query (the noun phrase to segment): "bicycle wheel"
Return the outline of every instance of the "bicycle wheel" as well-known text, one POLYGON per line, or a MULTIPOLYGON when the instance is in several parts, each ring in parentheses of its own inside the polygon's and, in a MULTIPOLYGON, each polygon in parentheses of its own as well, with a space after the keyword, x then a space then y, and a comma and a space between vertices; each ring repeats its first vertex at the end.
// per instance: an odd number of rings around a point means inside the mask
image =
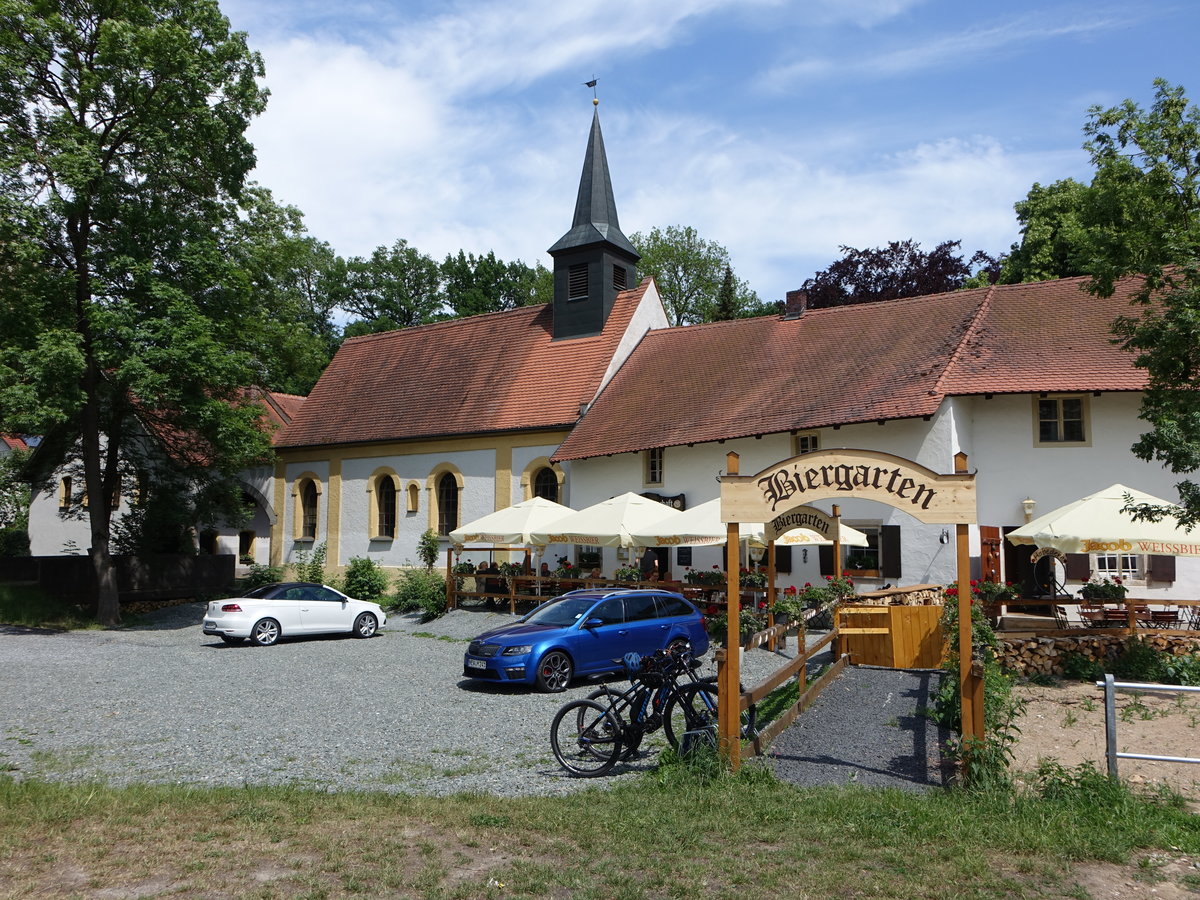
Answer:
MULTIPOLYGON (((621 727, 621 738, 624 750, 621 756, 621 761, 627 761, 635 757, 639 749, 646 730, 637 723, 628 722, 624 713, 631 712, 624 703, 625 698, 623 693, 608 687, 602 687, 590 693, 586 699, 606 707, 617 720, 621 727)), ((580 717, 584 716, 584 711, 580 709, 580 717)))
MULTIPOLYGON (((743 740, 751 740, 758 735, 757 722, 757 709, 756 704, 750 704, 747 709, 740 713, 740 735, 743 740)), ((717 682, 717 676, 713 675, 698 679, 696 683, 709 684, 715 691, 717 682)), ((743 694, 746 690, 744 683, 739 683, 739 692, 743 694)))
POLYGON ((594 777, 605 774, 615 765, 623 749, 620 722, 603 706, 590 700, 577 700, 564 705, 554 717, 551 727, 550 739, 553 752, 560 765, 573 774, 585 777, 594 777))
MULTIPOLYGON (((709 735, 715 740, 718 720, 718 698, 716 685, 708 682, 698 682, 681 687, 669 704, 664 724, 667 739, 671 746, 678 751, 683 742, 683 735, 688 732, 709 735)), ((756 737, 756 707, 752 705, 742 712, 740 718, 740 736, 744 741, 756 737)))

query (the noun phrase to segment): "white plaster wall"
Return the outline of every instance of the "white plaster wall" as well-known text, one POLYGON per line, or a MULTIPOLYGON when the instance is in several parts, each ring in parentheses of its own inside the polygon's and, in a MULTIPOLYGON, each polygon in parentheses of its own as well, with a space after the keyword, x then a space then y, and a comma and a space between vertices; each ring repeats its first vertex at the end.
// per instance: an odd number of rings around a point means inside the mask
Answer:
POLYGON ((30 552, 34 556, 77 555, 85 554, 91 543, 90 527, 86 518, 70 519, 60 515, 58 501, 58 481, 62 475, 56 475, 54 482, 48 490, 34 490, 31 499, 29 518, 30 552))
MULTIPOLYGON (((464 479, 460 499, 460 522, 467 522, 493 511, 495 507, 495 452, 491 449, 445 453, 421 453, 402 456, 370 457, 344 461, 342 465, 342 503, 340 551, 336 565, 346 565, 352 557, 368 557, 385 566, 410 566, 420 564, 415 550, 420 536, 430 526, 429 513, 431 500, 428 484, 429 475, 438 465, 451 464, 458 469, 464 479), (420 486, 420 500, 417 512, 407 513, 406 498, 401 494, 396 538, 392 541, 371 541, 369 532, 369 498, 367 490, 371 473, 383 466, 392 467, 404 486, 414 479, 420 486)), ((441 549, 444 556, 447 544, 443 540, 441 549)))
MULTIPOLYGON (((978 523, 998 526, 1019 525, 1025 522, 1021 502, 1026 496, 1036 501, 1035 517, 1118 482, 1170 501, 1179 500, 1173 484, 1180 479, 1160 465, 1137 459, 1129 449, 1142 433, 1144 423, 1137 418, 1142 394, 1111 392, 1089 397, 1090 446, 1034 447, 1034 401, 1031 395, 995 395, 991 400, 980 397, 959 400, 963 415, 962 431, 972 470, 977 471, 978 523)), ((1200 560, 1177 559, 1175 582, 1132 586, 1131 595, 1159 601, 1200 598, 1200 560)))

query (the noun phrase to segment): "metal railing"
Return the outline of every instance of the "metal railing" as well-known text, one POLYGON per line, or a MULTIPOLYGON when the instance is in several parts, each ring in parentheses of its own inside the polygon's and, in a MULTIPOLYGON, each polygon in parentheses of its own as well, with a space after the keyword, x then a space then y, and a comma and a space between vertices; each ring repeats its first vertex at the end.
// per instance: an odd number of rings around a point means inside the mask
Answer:
POLYGON ((1163 692, 1200 693, 1200 687, 1139 683, 1116 682, 1113 675, 1106 673, 1104 682, 1096 682, 1096 686, 1104 688, 1105 702, 1106 753, 1108 774, 1114 778, 1118 777, 1118 758, 1181 763, 1200 763, 1200 758, 1178 757, 1144 754, 1123 753, 1117 751, 1117 718, 1115 712, 1115 693, 1116 689, 1163 692))

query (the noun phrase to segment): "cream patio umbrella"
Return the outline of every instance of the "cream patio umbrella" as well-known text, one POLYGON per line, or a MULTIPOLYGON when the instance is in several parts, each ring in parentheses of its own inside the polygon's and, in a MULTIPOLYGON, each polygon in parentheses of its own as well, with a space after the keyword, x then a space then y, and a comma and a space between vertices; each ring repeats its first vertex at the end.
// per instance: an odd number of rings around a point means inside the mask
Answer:
POLYGON ((469 543, 484 543, 498 545, 537 545, 531 533, 575 512, 571 508, 540 497, 535 497, 486 515, 450 532, 449 536, 452 544, 459 546, 469 543))
POLYGON ((1129 496, 1134 504, 1144 503, 1159 506, 1173 505, 1156 497, 1120 484, 1113 485, 1036 518, 1007 535, 1009 542, 1059 550, 1064 553, 1102 553, 1109 552, 1180 556, 1200 556, 1200 533, 1189 533, 1177 527, 1171 518, 1157 522, 1135 521, 1130 513, 1124 511, 1129 496))
POLYGON ((544 546, 550 544, 570 544, 626 548, 647 545, 636 540, 632 535, 650 523, 681 514, 664 504, 633 493, 626 493, 570 514, 536 530, 530 536, 534 543, 544 546))

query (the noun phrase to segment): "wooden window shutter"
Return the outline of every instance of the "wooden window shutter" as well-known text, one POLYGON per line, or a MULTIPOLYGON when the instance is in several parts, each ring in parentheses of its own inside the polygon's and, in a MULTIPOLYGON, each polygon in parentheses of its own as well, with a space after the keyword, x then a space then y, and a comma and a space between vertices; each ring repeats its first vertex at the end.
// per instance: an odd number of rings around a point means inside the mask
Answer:
POLYGON ((775 569, 777 573, 788 574, 792 573, 792 552, 793 548, 789 546, 775 546, 775 569))
POLYGON ((1090 575, 1091 570, 1090 557, 1086 554, 1067 554, 1065 565, 1065 576, 1067 580, 1072 580, 1087 581, 1090 575))
POLYGON ((1175 556, 1153 555, 1148 558, 1147 573, 1147 579, 1158 582, 1171 582, 1175 581, 1176 560, 1175 556))
POLYGON ((901 575, 901 527, 897 525, 882 525, 880 529, 880 554, 881 576, 885 578, 894 578, 899 579, 901 575))
POLYGON ((818 545, 819 567, 820 574, 823 576, 827 575, 832 576, 834 573, 834 566, 833 549, 832 545, 818 545))

